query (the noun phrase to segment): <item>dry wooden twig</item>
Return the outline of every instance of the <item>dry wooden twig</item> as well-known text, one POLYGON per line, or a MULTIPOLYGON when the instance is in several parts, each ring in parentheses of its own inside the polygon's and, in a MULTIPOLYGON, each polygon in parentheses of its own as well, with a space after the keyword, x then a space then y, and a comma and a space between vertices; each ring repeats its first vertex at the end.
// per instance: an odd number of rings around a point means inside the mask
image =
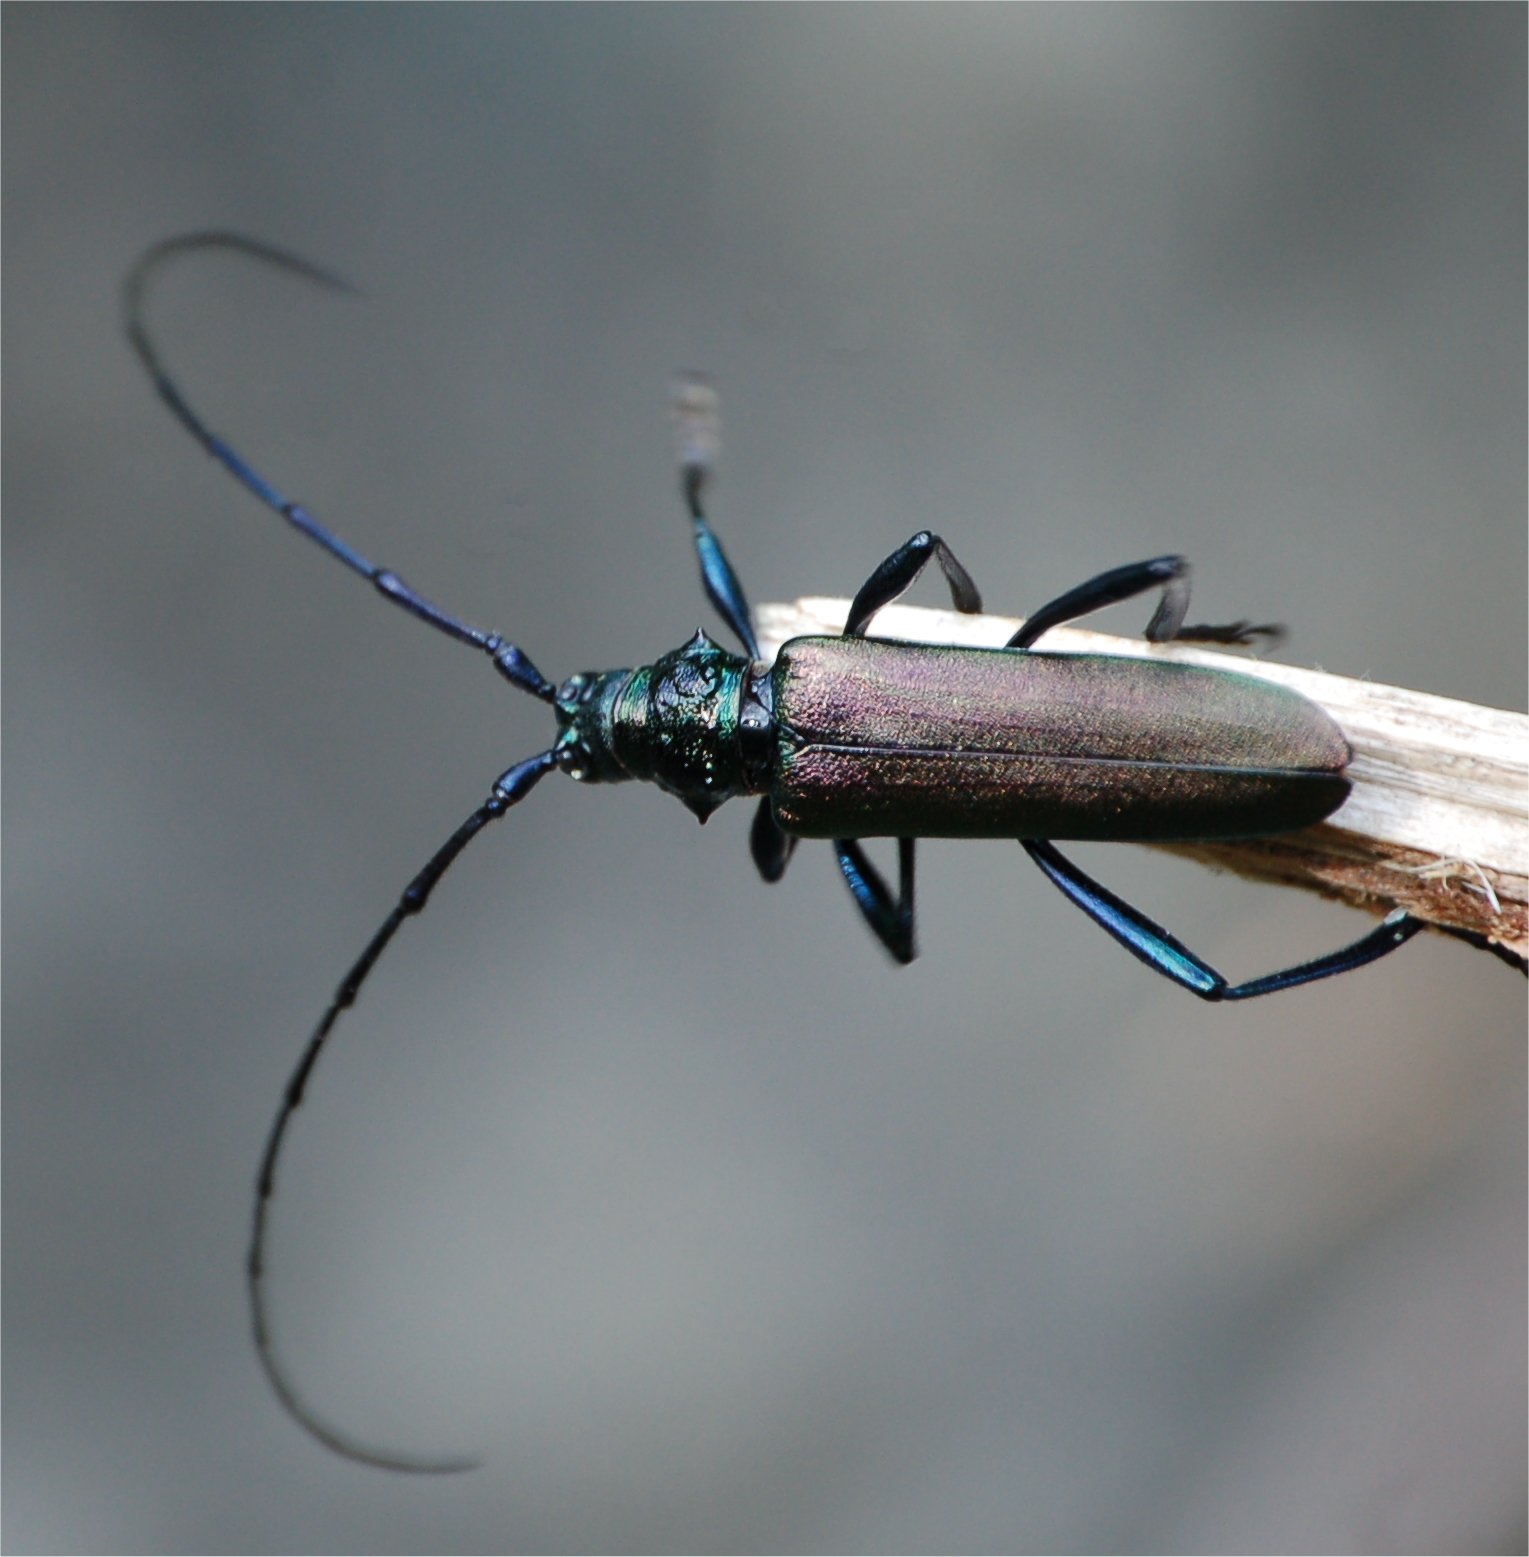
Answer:
MULTIPOLYGON (((1057 650, 1167 659, 1231 670, 1291 687, 1326 709, 1344 731, 1353 749, 1351 796, 1330 821, 1291 835, 1235 842, 1161 846, 1249 878, 1301 886, 1380 914, 1399 907, 1436 926, 1482 937, 1522 959, 1529 954, 1529 716, 1189 645, 1158 645, 1065 627, 1047 633, 1043 647, 1057 650)), ((892 605, 877 614, 875 635, 915 641, 998 647, 1017 629, 1019 619, 892 605)), ((806 598, 791 605, 767 604, 755 611, 762 650, 769 657, 790 637, 841 632, 849 608, 846 600, 806 598)))

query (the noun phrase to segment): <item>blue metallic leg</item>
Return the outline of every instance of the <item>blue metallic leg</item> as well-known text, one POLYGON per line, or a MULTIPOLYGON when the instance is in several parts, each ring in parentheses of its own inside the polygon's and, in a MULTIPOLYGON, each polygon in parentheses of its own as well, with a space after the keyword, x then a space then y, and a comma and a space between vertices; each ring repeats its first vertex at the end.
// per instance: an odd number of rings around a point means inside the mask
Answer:
POLYGON ((1385 918, 1377 928, 1349 946, 1312 961, 1234 986, 1159 926, 1101 886, 1060 854, 1050 842, 1021 838, 1021 844, 1052 881, 1083 911, 1141 961, 1208 1002, 1248 999, 1356 969, 1391 952, 1425 927, 1423 922, 1398 909, 1385 918))
POLYGON ((694 541, 704 589, 709 600, 745 648, 752 662, 761 659, 748 603, 734 569, 709 524, 702 503, 702 494, 709 481, 719 447, 719 423, 716 392, 705 375, 686 373, 676 382, 670 410, 675 425, 682 494, 693 523, 694 541))
POLYGON ((834 847, 842 873, 856 903, 872 930, 893 957, 902 964, 910 963, 916 955, 914 941, 914 882, 915 840, 901 837, 898 841, 899 855, 899 889, 895 901, 884 879, 855 840, 835 839, 834 847))
POLYGON ((1153 643, 1177 640, 1246 645, 1256 638, 1277 640, 1285 630, 1275 624, 1252 625, 1244 621, 1223 626, 1183 626, 1190 595, 1190 565, 1183 556, 1169 555, 1110 570, 1065 593, 1031 615, 1009 641, 1006 647, 1027 649, 1048 629, 1158 587, 1163 596, 1145 631, 1144 637, 1153 643))
POLYGON ((710 527, 699 500, 701 483, 693 479, 698 472, 687 470, 684 490, 694 527, 694 538, 704 589, 710 601, 743 645, 751 660, 757 662, 761 656, 751 621, 751 612, 737 576, 719 541, 710 527))
POLYGON ((707 520, 701 501, 701 494, 709 473, 706 466, 688 465, 682 468, 682 491, 694 525, 694 539, 704 588, 709 600, 745 648, 752 661, 760 661, 761 655, 751 622, 751 612, 737 575, 707 520))
POLYGON ((212 457, 259 500, 352 571, 369 581, 385 598, 455 640, 488 654, 498 672, 519 689, 552 703, 556 688, 544 678, 524 652, 497 633, 486 632, 462 621, 427 600, 392 571, 376 565, 320 523, 300 505, 289 500, 207 426, 185 398, 163 364, 144 321, 147 285, 163 263, 180 254, 219 249, 240 253, 322 285, 346 291, 353 290, 343 279, 279 248, 235 234, 210 232, 168 240, 150 249, 133 268, 126 281, 123 296, 127 335, 167 408, 212 457))
POLYGON ((798 841, 797 836, 787 833, 775 822, 769 797, 763 796, 756 810, 750 833, 750 848, 751 856, 761 876, 766 882, 773 883, 780 880, 798 841))
POLYGON ((1508 947, 1493 941, 1483 934, 1458 927, 1434 926, 1440 931, 1488 953, 1521 973, 1529 977, 1529 961, 1508 947))
POLYGON ((872 617, 909 588, 931 559, 937 560, 949 584, 955 609, 964 613, 978 613, 982 608, 980 596, 970 576, 941 538, 931 532, 923 531, 916 534, 883 561, 858 592, 849 610, 843 636, 863 636, 872 617))

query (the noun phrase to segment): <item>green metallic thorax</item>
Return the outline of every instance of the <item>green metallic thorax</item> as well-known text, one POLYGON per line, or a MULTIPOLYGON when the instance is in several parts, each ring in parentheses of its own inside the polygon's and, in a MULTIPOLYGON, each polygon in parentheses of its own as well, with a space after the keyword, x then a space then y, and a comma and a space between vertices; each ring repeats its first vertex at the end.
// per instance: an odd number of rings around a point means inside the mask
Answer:
POLYGON ((646 779, 679 799, 703 821, 726 800, 751 791, 740 750, 740 726, 750 668, 747 661, 721 648, 700 630, 691 641, 649 665, 630 670, 579 673, 563 684, 557 695, 560 766, 573 777, 590 783, 646 779))

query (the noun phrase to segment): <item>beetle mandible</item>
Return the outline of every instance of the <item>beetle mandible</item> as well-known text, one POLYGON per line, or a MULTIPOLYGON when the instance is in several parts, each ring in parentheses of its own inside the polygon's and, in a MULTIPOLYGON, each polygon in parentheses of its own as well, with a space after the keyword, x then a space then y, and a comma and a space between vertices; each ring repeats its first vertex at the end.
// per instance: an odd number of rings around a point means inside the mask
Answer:
POLYGON ((1034 649, 1047 630, 1115 602, 1160 591, 1145 639, 1245 644, 1279 630, 1246 624, 1185 627, 1190 567, 1171 554, 1110 570, 1063 594, 1032 615, 1001 649, 917 645, 868 637, 873 617, 936 562, 959 612, 982 609, 974 583, 941 537, 923 530, 883 560, 857 592, 842 636, 796 638, 763 664, 744 593, 703 507, 715 452, 715 395, 700 378, 684 381, 677 402, 680 479, 706 595, 745 652, 732 654, 702 632, 651 665, 575 674, 557 686, 510 640, 467 624, 369 560, 273 487, 198 416, 167 371, 144 320, 147 285, 167 260, 198 251, 228 250, 333 288, 342 279, 281 248, 229 232, 203 232, 162 241, 140 257, 123 286, 127 337, 172 415, 244 488, 399 607, 486 656, 512 686, 552 705, 558 731, 552 746, 509 767, 411 882, 339 986, 291 1076, 261 1157, 246 1272, 255 1342, 263 1368, 283 1406, 308 1432, 345 1457, 390 1469, 439 1472, 470 1468, 475 1460, 414 1458, 366 1445, 325 1422, 297 1393, 272 1342, 264 1275, 265 1236, 281 1145, 324 1045, 402 923, 417 912, 466 845, 556 769, 586 784, 645 778, 676 797, 703 821, 730 797, 760 796, 749 837, 753 862, 766 882, 780 880, 799 837, 829 839, 855 906, 885 950, 901 964, 914 958, 914 842, 919 837, 1015 839, 1072 902, 1146 965, 1208 1001, 1245 1000, 1355 969, 1396 949, 1424 926, 1400 909, 1349 946, 1293 967, 1233 985, 1174 937, 1082 872, 1054 846, 1057 838, 1163 842, 1276 835, 1322 821, 1346 799, 1350 751, 1342 732, 1318 706, 1282 687, 1224 670, 1034 649), (899 867, 895 892, 859 846, 864 837, 896 838, 899 867))

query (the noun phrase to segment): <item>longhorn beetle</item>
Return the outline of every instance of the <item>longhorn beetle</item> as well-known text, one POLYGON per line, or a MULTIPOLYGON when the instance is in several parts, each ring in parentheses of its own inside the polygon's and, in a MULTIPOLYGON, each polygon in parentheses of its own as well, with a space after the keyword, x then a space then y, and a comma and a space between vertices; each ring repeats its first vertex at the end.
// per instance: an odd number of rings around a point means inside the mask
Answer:
POLYGON ((264 1275, 264 1243, 281 1146, 323 1047, 401 925, 418 911, 464 848, 556 769, 586 784, 645 778, 676 797, 702 820, 733 796, 760 796, 749 837, 753 862, 766 882, 780 880, 799 837, 830 839, 856 910, 897 963, 914 958, 914 851, 917 837, 1015 839, 1069 899, 1142 962, 1206 1001, 1245 1000, 1362 967, 1411 939, 1423 923, 1399 909, 1351 945, 1297 966, 1233 985, 1177 939, 1078 869, 1054 845, 1057 838, 1159 842, 1276 835, 1323 820, 1346 799, 1349 747, 1326 713, 1290 690, 1239 674, 1179 664, 1035 650, 1046 631, 1109 604, 1160 591, 1145 637, 1243 645, 1279 630, 1246 624, 1185 627, 1190 568, 1182 556, 1162 556, 1107 571, 1044 605, 998 650, 917 645, 868 637, 873 618, 935 561, 960 612, 982 609, 974 583, 941 537, 922 530, 884 559, 855 595, 842 636, 799 637, 763 664, 745 595, 702 505, 716 453, 715 397, 701 379, 685 382, 678 403, 680 481, 707 597, 746 653, 732 654, 702 632, 648 666, 579 673, 553 684, 514 642, 463 622, 372 562, 271 485, 201 419, 167 371, 144 321, 147 285, 169 259, 210 250, 232 251, 331 288, 347 288, 342 279, 278 247, 228 232, 174 237, 151 248, 130 271, 123 288, 127 337, 172 415, 235 479, 303 535, 414 617, 485 655, 505 681, 552 706, 558 733, 550 747, 512 765, 413 879, 339 986, 291 1075, 261 1158, 246 1271, 254 1337, 262 1366, 285 1409, 315 1437, 347 1458, 398 1471, 466 1470, 475 1460, 412 1458, 369 1446, 326 1423, 297 1393, 273 1345, 264 1275), (896 837, 899 877, 895 893, 861 849, 860 838, 896 837))

